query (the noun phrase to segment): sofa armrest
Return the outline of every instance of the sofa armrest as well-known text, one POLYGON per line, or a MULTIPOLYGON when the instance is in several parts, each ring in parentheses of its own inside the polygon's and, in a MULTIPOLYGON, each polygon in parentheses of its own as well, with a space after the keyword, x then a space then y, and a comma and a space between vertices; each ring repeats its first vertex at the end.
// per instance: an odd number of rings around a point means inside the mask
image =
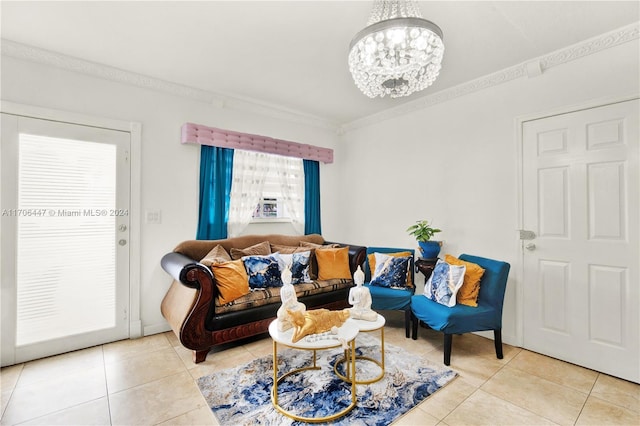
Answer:
POLYGON ((358 245, 336 242, 325 241, 325 244, 337 244, 343 247, 348 245, 349 249, 349 263, 351 274, 353 275, 357 269, 358 266, 362 266, 366 258, 366 247, 358 245))
POLYGON ((171 252, 162 257, 161 264, 162 268, 174 279, 161 304, 161 312, 185 348, 195 350, 194 355, 199 351, 207 350, 213 344, 210 333, 205 330, 206 317, 211 314, 210 310, 215 308, 213 301, 217 293, 213 273, 208 267, 180 253, 171 252))
POLYGON ((180 253, 174 252, 169 252, 161 260, 161 265, 164 270, 176 280, 190 288, 200 288, 200 282, 193 279, 198 275, 193 273, 195 269, 201 269, 206 274, 210 275, 213 281, 213 275, 210 269, 196 261, 180 253))

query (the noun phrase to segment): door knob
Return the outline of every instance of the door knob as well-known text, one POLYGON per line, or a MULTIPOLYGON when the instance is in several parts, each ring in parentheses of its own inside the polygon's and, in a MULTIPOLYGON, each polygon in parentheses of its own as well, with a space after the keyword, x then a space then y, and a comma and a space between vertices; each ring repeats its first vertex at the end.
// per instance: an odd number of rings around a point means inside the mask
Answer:
POLYGON ((119 245, 123 246, 126 245, 127 241, 128 240, 123 239, 121 239, 118 241, 119 245))
POLYGON ((536 249, 536 245, 533 243, 528 243, 525 247, 527 250, 532 251, 536 249))

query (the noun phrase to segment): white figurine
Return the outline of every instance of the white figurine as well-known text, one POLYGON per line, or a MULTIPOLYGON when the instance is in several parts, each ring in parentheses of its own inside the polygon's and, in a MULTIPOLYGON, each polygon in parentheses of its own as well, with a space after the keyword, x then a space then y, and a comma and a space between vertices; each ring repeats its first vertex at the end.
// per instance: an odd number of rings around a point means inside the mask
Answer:
POLYGON ((290 269, 290 266, 285 264, 284 270, 281 273, 281 280, 283 283, 283 285, 290 284, 292 283, 292 273, 290 269))
POLYGON ((292 278, 292 274, 288 266, 281 272, 281 278, 283 285, 280 290, 282 305, 277 311, 278 327, 278 331, 285 331, 293 327, 293 325, 288 311, 292 311, 294 312, 298 311, 304 314, 306 311, 306 307, 303 303, 298 302, 296 292, 294 287, 291 283, 292 278))
POLYGON ((369 289, 363 286, 364 278, 364 274, 359 265, 357 270, 354 274, 354 281, 357 286, 350 289, 348 301, 353 307, 349 309, 351 318, 372 321, 377 321, 377 313, 371 309, 372 299, 369 289))

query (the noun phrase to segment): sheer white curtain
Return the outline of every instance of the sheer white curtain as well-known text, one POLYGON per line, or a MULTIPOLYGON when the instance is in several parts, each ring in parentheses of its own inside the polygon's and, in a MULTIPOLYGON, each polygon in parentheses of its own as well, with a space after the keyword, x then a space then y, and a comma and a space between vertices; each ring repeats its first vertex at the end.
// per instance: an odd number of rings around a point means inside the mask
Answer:
POLYGON ((275 197, 285 206, 295 231, 302 235, 305 229, 305 185, 303 159, 243 150, 234 150, 233 170, 227 230, 229 237, 239 236, 251 221, 256 207, 264 196, 275 197))
POLYGON ((240 150, 235 150, 233 161, 233 171, 230 200, 228 224, 227 229, 229 237, 238 236, 244 230, 251 220, 255 209, 261 198, 265 182, 269 168, 269 164, 271 155, 257 152, 240 150))
POLYGON ((295 231, 300 234, 304 234, 305 228, 305 186, 303 160, 300 158, 289 157, 277 155, 271 155, 270 169, 274 170, 278 178, 281 196, 292 222, 295 231))

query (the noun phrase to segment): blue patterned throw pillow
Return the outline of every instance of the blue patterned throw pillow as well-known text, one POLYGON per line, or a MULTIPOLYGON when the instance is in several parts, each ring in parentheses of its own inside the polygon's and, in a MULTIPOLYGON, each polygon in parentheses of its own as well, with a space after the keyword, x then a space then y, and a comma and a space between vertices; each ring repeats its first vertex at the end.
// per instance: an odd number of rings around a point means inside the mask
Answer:
POLYGON ((458 266, 449 264, 442 260, 438 260, 434 269, 430 277, 425 285, 424 294, 426 297, 445 306, 452 307, 456 305, 456 295, 463 283, 466 267, 463 265, 458 266))
POLYGON ((279 265, 279 254, 272 254, 264 256, 259 255, 242 257, 243 262, 248 276, 249 286, 252 289, 260 289, 272 287, 278 287, 282 286, 281 275, 279 265))
POLYGON ((402 289, 406 288, 407 278, 407 270, 409 263, 410 256, 400 257, 394 257, 375 252, 376 265, 374 273, 370 284, 376 286, 392 288, 398 288, 402 289))
POLYGON ((280 269, 281 273, 286 267, 289 267, 292 274, 292 284, 298 284, 307 282, 311 282, 309 272, 311 253, 310 251, 306 251, 302 252, 298 252, 290 254, 286 254, 278 253, 280 261, 280 269))

